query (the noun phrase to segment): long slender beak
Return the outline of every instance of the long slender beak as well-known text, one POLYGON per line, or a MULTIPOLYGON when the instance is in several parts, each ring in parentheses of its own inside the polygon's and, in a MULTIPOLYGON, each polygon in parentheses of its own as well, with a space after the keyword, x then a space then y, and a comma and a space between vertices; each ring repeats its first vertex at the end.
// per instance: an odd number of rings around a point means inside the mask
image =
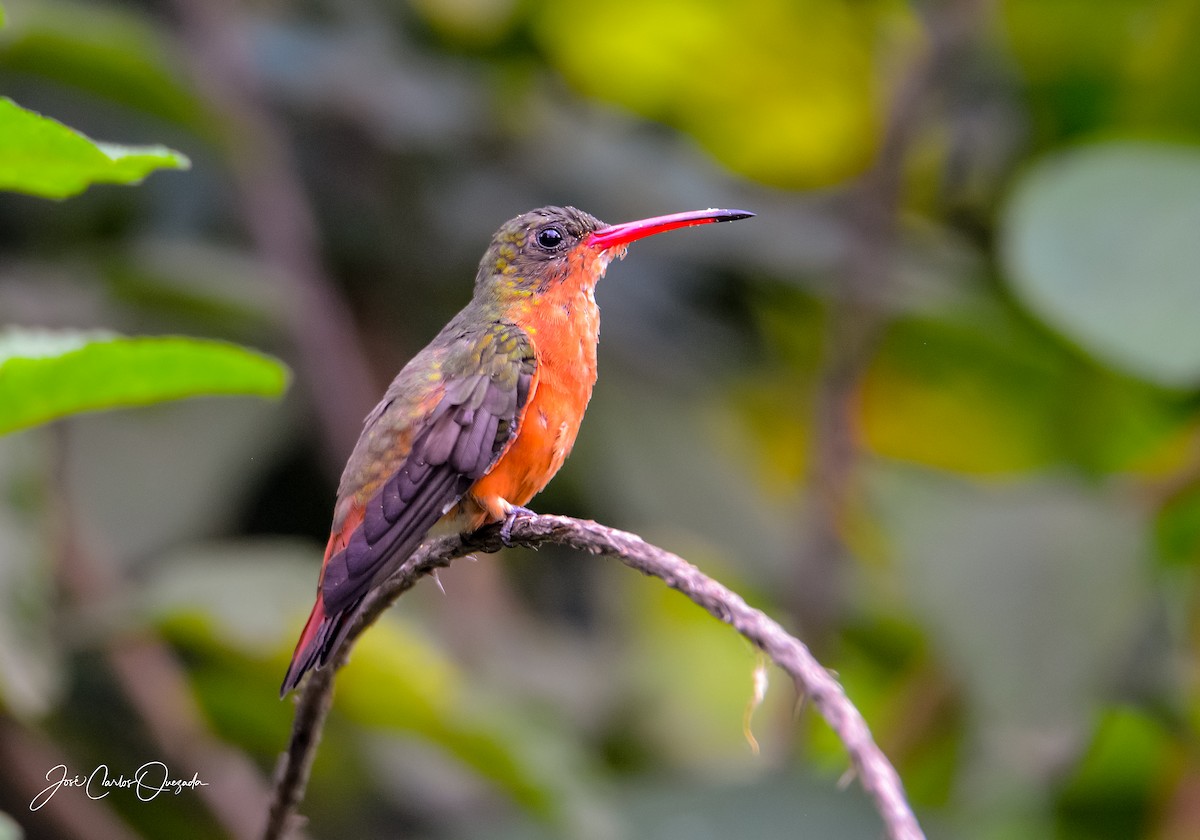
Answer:
POLYGON ((713 223, 733 221, 752 217, 756 214, 747 211, 723 209, 708 209, 699 211, 690 211, 655 217, 608 226, 592 233, 584 241, 585 245, 601 250, 605 250, 624 245, 642 238, 678 228, 713 223))

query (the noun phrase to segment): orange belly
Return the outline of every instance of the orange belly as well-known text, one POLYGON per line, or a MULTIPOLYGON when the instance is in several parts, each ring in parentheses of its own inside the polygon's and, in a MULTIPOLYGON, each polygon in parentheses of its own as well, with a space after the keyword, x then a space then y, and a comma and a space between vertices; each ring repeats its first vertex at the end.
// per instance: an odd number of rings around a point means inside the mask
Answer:
POLYGON ((538 365, 516 437, 490 471, 469 490, 457 513, 465 515, 467 528, 504 518, 506 504, 524 506, 553 478, 571 452, 596 379, 596 353, 600 316, 593 297, 594 279, 590 283, 572 286, 568 281, 534 299, 514 320, 524 324, 534 349, 538 365))
POLYGON ((583 406, 567 405, 568 400, 555 399, 555 395, 540 396, 545 392, 540 391, 530 403, 517 437, 491 470, 470 489, 468 496, 480 508, 488 514, 486 521, 504 518, 503 500, 514 506, 524 506, 542 489, 560 469, 574 444, 582 415, 583 406))

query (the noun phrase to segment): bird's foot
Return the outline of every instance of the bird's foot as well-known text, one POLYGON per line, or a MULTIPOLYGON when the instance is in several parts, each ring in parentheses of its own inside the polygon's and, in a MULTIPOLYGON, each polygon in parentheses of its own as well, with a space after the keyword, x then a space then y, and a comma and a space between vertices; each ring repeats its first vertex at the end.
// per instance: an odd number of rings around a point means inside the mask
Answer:
POLYGON ((536 516, 535 512, 522 506, 509 505, 505 511, 505 516, 500 531, 500 536, 503 544, 508 547, 512 546, 511 538, 512 534, 512 529, 518 518, 536 516))

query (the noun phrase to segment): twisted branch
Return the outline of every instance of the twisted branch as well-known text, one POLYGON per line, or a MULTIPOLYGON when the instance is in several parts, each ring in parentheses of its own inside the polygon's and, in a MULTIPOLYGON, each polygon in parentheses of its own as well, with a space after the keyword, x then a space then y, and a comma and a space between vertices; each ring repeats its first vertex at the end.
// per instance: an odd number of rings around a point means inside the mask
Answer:
MULTIPOLYGON (((881 815, 888 840, 924 840, 923 833, 907 801, 897 773, 875 743, 865 721, 836 680, 813 657, 805 645, 763 613, 747 605, 743 599, 678 556, 645 542, 636 535, 591 522, 562 516, 534 515, 520 517, 513 523, 510 544, 536 549, 547 542, 614 558, 644 574, 658 578, 743 635, 796 681, 796 685, 833 729, 848 751, 855 773, 881 815)), ((503 545, 496 525, 469 535, 437 538, 426 543, 382 586, 368 594, 355 617, 346 642, 327 667, 310 675, 301 691, 290 741, 277 769, 264 840, 278 840, 286 835, 303 794, 321 731, 331 703, 334 672, 343 665, 354 641, 379 615, 420 578, 469 553, 498 551, 503 545)))

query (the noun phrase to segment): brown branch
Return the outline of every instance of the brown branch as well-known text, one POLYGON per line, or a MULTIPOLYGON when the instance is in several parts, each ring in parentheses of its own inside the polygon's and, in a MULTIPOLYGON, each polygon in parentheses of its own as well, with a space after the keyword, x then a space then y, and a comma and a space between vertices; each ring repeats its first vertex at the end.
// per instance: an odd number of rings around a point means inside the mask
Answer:
POLYGON ((245 7, 234 0, 174 0, 182 27, 183 41, 197 87, 219 119, 218 128, 244 222, 255 248, 288 301, 283 313, 290 338, 296 348, 301 381, 312 383, 310 398, 318 423, 326 466, 337 476, 361 429, 361 419, 373 403, 376 392, 369 363, 348 306, 323 265, 315 212, 298 176, 288 138, 265 101, 240 16, 245 7))
MULTIPOLYGON (((761 611, 748 606, 742 598, 678 556, 649 544, 634 534, 609 528, 594 522, 560 516, 534 515, 518 518, 512 527, 511 544, 531 548, 555 544, 614 558, 644 574, 658 578, 743 635, 794 679, 799 690, 826 720, 847 749, 856 775, 881 815, 889 840, 921 840, 924 836, 905 797, 901 781, 893 767, 874 742, 866 723, 836 680, 814 658, 807 647, 761 611)), ((294 812, 303 796, 320 732, 330 705, 334 672, 344 664, 354 640, 391 604, 422 577, 469 553, 498 551, 502 546, 498 527, 490 526, 470 535, 439 538, 425 543, 385 584, 368 595, 356 615, 347 640, 328 667, 312 675, 301 690, 288 751, 281 757, 263 840, 278 840, 286 835, 294 812)))

